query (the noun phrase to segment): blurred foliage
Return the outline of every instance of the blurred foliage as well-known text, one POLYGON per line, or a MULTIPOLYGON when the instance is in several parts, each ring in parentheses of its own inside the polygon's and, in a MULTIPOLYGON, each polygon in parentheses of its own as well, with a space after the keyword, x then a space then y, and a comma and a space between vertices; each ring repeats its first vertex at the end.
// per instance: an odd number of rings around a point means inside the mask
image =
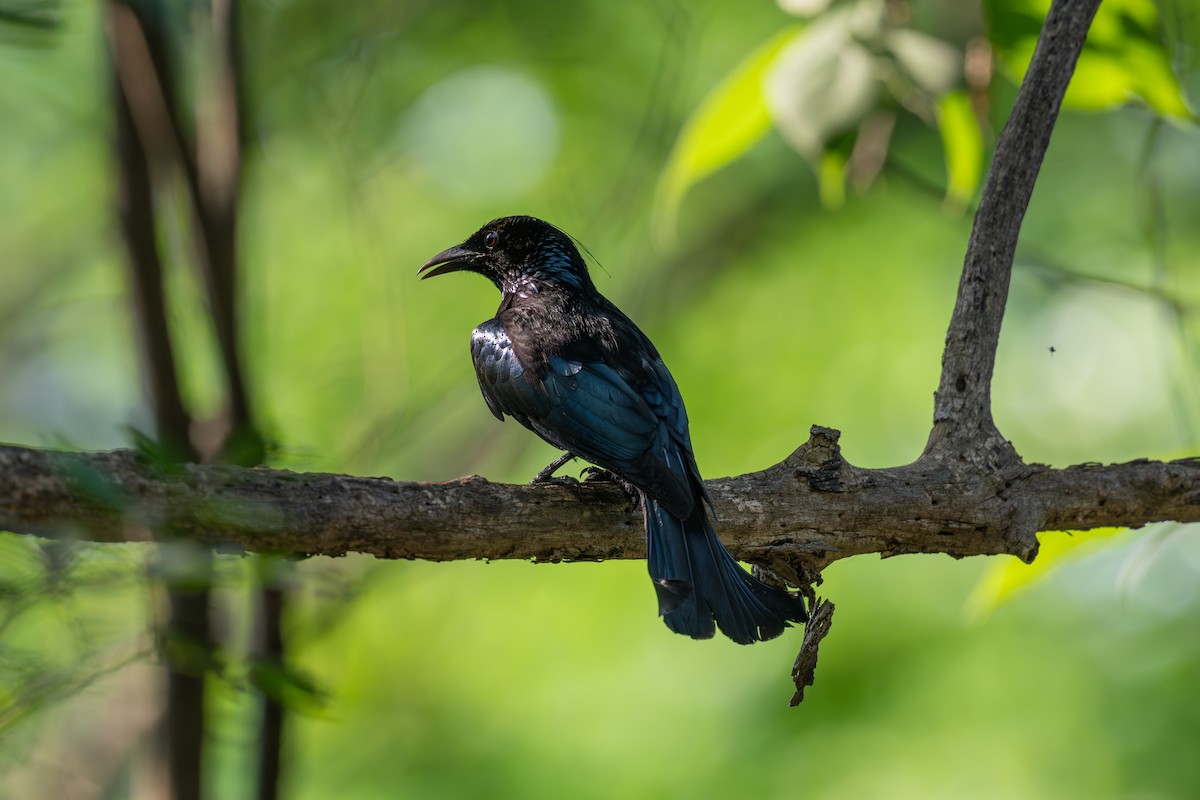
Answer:
POLYGON ((657 223, 661 230, 673 230, 679 206, 688 188, 695 183, 741 156, 766 133, 770 125, 770 114, 763 88, 766 73, 784 45, 795 39, 797 30, 790 26, 755 50, 712 90, 685 125, 664 169, 659 184, 657 206, 661 218, 657 223))
POLYGON ((964 91, 952 91, 942 96, 938 102, 938 126, 945 151, 946 177, 946 199, 960 206, 966 206, 971 200, 976 188, 980 185, 983 168, 984 144, 969 94, 964 91))
MULTIPOLYGON (((796 132, 762 125, 762 101, 744 83, 795 19, 771 3, 498 3, 251 1, 243 5, 251 139, 242 219, 246 348, 253 388, 284 467, 435 480, 476 472, 498 480, 527 480, 553 453, 515 423, 497 424, 477 396, 466 338, 498 301, 484 280, 418 284, 416 267, 493 216, 533 212, 573 232, 595 255, 596 284, 642 325, 664 354, 687 400, 700 467, 710 477, 759 469, 786 456, 816 423, 841 428, 846 458, 865 467, 906 463, 922 450, 969 222, 944 206, 970 207, 990 145, 1014 98, 1022 26, 1044 3, 888 2, 875 38, 833 38, 898 71, 897 32, 996 53, 1002 68, 981 85, 883 81, 837 126, 820 123, 821 169, 853 186, 836 212, 820 202, 831 193, 795 155, 796 132), (674 196, 676 238, 657 246, 652 218, 661 175, 674 196), (856 139, 868 130, 887 156, 864 174, 856 139), (750 110, 717 141, 705 134, 739 107, 750 110), (902 98, 927 99, 914 114, 902 98)), ((1194 533, 1122 535, 1085 549, 975 622, 963 610, 989 564, 934 557, 839 562, 824 577, 839 614, 803 707, 786 709, 798 633, 752 648, 673 637, 660 625, 642 564, 380 563, 357 557, 306 560, 295 567, 288 667, 265 670, 243 646, 254 623, 247 588, 267 579, 237 555, 218 558, 216 616, 228 647, 213 678, 213 797, 240 798, 252 760, 255 706, 245 685, 271 687, 297 707, 286 759, 286 797, 814 797, 1187 797, 1195 793, 1200 550, 1194 533)), ((1028 460, 1060 464, 1193 454, 1200 448, 1200 228, 1200 136, 1173 102, 1196 81, 1187 4, 1105 1, 1096 41, 1129 92, 1102 112, 1064 114, 1024 225, 993 391, 997 423, 1028 460), (1171 96, 1163 64, 1180 75, 1171 96)), ((100 4, 67 2, 51 39, 0 43, 0 250, 5 256, 0 325, 0 440, 79 448, 128 446, 128 428, 148 430, 116 233, 109 105, 100 4)), ((122 660, 145 650, 157 609, 143 546, 71 546, 0 536, 0 715, 19 712, 0 749, 0 795, 48 796, 72 775, 113 775, 114 797, 133 792, 132 760, 114 768, 69 735, 129 719, 122 660)), ((188 401, 203 415, 220 397, 211 338, 178 218, 163 225, 188 401)), ((792 2, 783 6, 813 15, 796 36, 840 25, 861 5, 792 2)), ((138 679, 139 696, 153 699, 156 680, 138 679)), ((1067 534, 1043 533, 1046 550, 1067 534)))
POLYGON ((1015 558, 1000 558, 987 572, 967 600, 966 609, 969 615, 976 618, 991 613, 1001 603, 1011 598, 1015 592, 1029 586, 1055 568, 1061 565, 1066 558, 1078 555, 1078 549, 1090 547, 1122 532, 1120 528, 1100 528, 1082 532, 1052 532, 1042 536, 1037 559, 1031 564, 1025 564, 1015 558))
POLYGON ((981 171, 982 137, 975 111, 957 86, 964 83, 966 34, 983 35, 977 8, 942 8, 951 13, 936 24, 950 35, 950 42, 914 27, 911 4, 869 0, 856 0, 828 10, 826 2, 780 3, 785 10, 800 17, 817 16, 811 24, 784 34, 758 49, 712 92, 689 121, 674 148, 658 202, 663 225, 668 225, 687 187, 743 153, 767 130, 765 125, 745 123, 768 114, 785 140, 815 168, 823 204, 834 209, 844 202, 847 177, 863 189, 875 180, 887 151, 896 113, 903 109, 942 133, 946 151, 948 199, 963 205, 975 191, 981 171), (739 120, 734 127, 715 118, 718 112, 727 120, 739 120), (719 160, 710 156, 715 143, 719 143, 719 160))
POLYGON ((31 44, 40 42, 35 35, 53 32, 62 24, 64 3, 59 0, 3 0, 0 5, 0 36, 23 37, 18 39, 22 44, 31 44))
MULTIPOLYGON (((893 115, 904 110, 940 132, 945 150, 947 200, 958 209, 968 204, 979 185, 983 163, 983 99, 969 94, 984 89, 991 77, 990 54, 979 50, 991 46, 1009 77, 1019 82, 1028 66, 1050 0, 985 0, 986 26, 973 3, 950 9, 948 4, 852 0, 829 10, 827 2, 784 2, 783 9, 801 17, 817 16, 810 25, 783 31, 755 50, 709 93, 684 126, 663 175, 657 205, 660 234, 670 229, 687 188, 742 155, 766 132, 768 116, 785 140, 814 167, 824 205, 835 208, 844 203, 846 178, 853 178, 860 189, 873 182, 888 147, 893 115), (929 10, 940 5, 953 13, 934 16, 929 10), (850 163, 857 152, 861 164, 850 163)), ((1064 103, 1069 107, 1103 111, 1138 100, 1165 117, 1196 121, 1180 86, 1199 77, 1194 54, 1200 35, 1194 14, 1171 2, 1164 3, 1165 24, 1160 27, 1156 0, 1111 0, 1100 7, 1064 103)))
MULTIPOLYGON (((1064 101, 1065 106, 1088 110, 1106 110, 1137 100, 1164 116, 1195 121, 1195 114, 1183 96, 1178 77, 1173 70, 1171 53, 1181 45, 1177 38, 1183 32, 1165 28, 1159 24, 1159 3, 1154 0, 1108 0, 1101 4, 1091 27, 1086 45, 1064 101)), ((986 0, 990 37, 996 47, 1001 65, 1016 81, 1023 77, 1033 53, 1041 23, 1050 5, 1049 0, 986 0)))
POLYGON ((1189 100, 1190 107, 1195 110, 1200 102, 1200 15, 1195 13, 1194 5, 1188 0, 1156 0, 1160 15, 1160 22, 1171 60, 1171 66, 1189 100))

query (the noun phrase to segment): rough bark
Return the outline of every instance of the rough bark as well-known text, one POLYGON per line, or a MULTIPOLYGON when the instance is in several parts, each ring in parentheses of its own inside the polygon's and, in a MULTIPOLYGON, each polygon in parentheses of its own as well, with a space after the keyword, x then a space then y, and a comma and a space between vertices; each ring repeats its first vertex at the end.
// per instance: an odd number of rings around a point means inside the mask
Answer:
MULTIPOLYGON (((578 486, 497 484, 475 476, 443 483, 401 482, 388 479, 216 465, 155 466, 131 450, 80 454, 0 446, 0 529, 33 534, 67 533, 100 542, 149 540, 151 530, 211 544, 295 555, 338 555, 353 551, 382 557, 441 561, 467 558, 554 561, 645 557, 641 517, 621 488, 609 483, 585 483, 578 486)), ((945 553, 955 557, 1009 553, 1028 561, 1037 553, 1037 531, 1140 525, 1161 520, 1200 521, 1200 459, 1054 468, 1020 464, 996 474, 981 475, 930 460, 889 469, 861 469, 840 459, 835 431, 815 427, 813 438, 783 462, 765 471, 707 481, 719 518, 717 530, 735 556, 774 567, 790 563, 814 572, 841 558, 862 554, 945 553)))
POLYGON ((990 392, 996 353, 1019 233, 1066 91, 1100 0, 1056 0, 1050 8, 1025 78, 999 138, 972 227, 959 288, 943 354, 942 371, 935 399, 934 421, 925 454, 936 457, 971 458, 987 469, 1018 460, 1015 451, 996 429, 991 413, 990 392))

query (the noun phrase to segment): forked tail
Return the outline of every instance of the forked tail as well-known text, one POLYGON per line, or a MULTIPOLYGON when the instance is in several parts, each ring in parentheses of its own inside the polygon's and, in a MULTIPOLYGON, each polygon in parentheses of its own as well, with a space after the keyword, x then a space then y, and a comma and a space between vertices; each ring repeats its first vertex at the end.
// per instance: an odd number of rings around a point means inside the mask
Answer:
POLYGON ((763 583, 744 570, 719 541, 710 523, 704 502, 698 497, 689 519, 680 520, 656 501, 643 494, 648 547, 648 566, 659 599, 659 611, 670 630, 699 639, 711 638, 715 634, 714 622, 727 637, 740 644, 769 640, 780 635, 790 622, 805 622, 807 617, 803 599, 798 595, 763 583))

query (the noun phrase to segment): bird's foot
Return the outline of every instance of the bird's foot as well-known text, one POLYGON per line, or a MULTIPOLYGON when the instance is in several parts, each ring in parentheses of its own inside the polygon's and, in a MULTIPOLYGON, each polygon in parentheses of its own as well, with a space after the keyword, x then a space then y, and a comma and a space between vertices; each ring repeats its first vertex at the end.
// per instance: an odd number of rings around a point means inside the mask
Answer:
POLYGON ((529 485, 555 485, 573 487, 577 487, 581 484, 579 480, 571 476, 550 476, 539 480, 531 481, 529 485))
POLYGON ((580 473, 583 477, 583 483, 587 484, 600 483, 609 483, 614 484, 621 488, 627 496, 632 507, 636 507, 640 501, 641 493, 637 487, 611 471, 593 466, 588 466, 580 473))
POLYGON ((594 466, 586 466, 580 473, 583 483, 616 483, 623 482, 613 472, 594 466))
POLYGON ((571 485, 577 485, 579 482, 574 478, 566 476, 554 476, 553 473, 569 461, 576 457, 570 453, 564 453, 536 474, 530 482, 530 484, 553 483, 571 485))

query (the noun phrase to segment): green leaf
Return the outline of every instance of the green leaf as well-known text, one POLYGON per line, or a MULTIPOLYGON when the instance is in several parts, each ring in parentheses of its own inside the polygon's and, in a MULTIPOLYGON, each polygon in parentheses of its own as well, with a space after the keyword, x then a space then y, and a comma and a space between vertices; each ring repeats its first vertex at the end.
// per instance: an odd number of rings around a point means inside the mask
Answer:
POLYGON ((318 716, 325 710, 329 697, 328 692, 319 686, 311 677, 299 670, 270 659, 255 659, 250 664, 248 679, 252 685, 290 710, 310 716, 318 716))
POLYGON ((845 154, 837 150, 829 150, 822 154, 819 164, 818 173, 818 183, 819 195, 822 205, 828 209, 836 209, 841 207, 845 200, 845 190, 847 159, 845 154))
POLYGON ((0 24, 41 31, 56 31, 62 27, 64 20, 64 3, 59 0, 0 0, 0 24))
POLYGON ((82 460, 72 459, 62 461, 61 475, 75 493, 82 499, 102 509, 124 512, 130 505, 129 499, 122 487, 113 480, 111 476, 95 468, 82 460))
POLYGON ((938 104, 938 127, 943 143, 947 176, 946 203, 961 210, 966 207, 973 196, 981 178, 984 158, 984 143, 982 134, 968 92, 960 90, 943 95, 938 104))
MULTIPOLYGON (((1175 119, 1195 121, 1196 117, 1188 107, 1159 23, 1159 11, 1154 0, 1106 0, 1100 7, 1090 29, 1087 41, 1064 100, 1064 107, 1092 111, 1108 110, 1133 102, 1141 102, 1161 115, 1175 119)), ((986 0, 991 40, 997 51, 1002 69, 1015 81, 1023 79, 1034 50, 1037 35, 1049 5, 1049 0, 986 0)), ((1193 23, 1181 22, 1174 28, 1182 38, 1193 23)), ((1181 20, 1190 12, 1180 8, 1172 11, 1181 20)), ((1180 52, 1191 52, 1185 45, 1174 53, 1177 62, 1180 52)), ((1181 4, 1191 4, 1194 0, 1176 0, 1181 4)))
POLYGON ((687 191, 699 181, 741 156, 770 129, 770 121, 763 86, 767 71, 782 48, 796 37, 802 25, 790 25, 750 54, 707 95, 685 124, 669 156, 658 186, 655 207, 656 228, 661 232, 672 231, 679 206, 687 191))
POLYGON ((1200 19, 1195 0, 1157 0, 1162 35, 1170 59, 1171 67, 1191 108, 1195 111, 1200 110, 1200 19))
POLYGON ((1032 564, 1025 564, 1015 557, 997 559, 983 575, 965 602, 965 610, 969 618, 977 620, 985 617, 1020 590, 1039 580, 1062 564, 1076 557, 1094 543, 1108 539, 1127 530, 1123 528, 1099 528, 1084 532, 1045 532, 1040 535, 1040 544, 1038 556, 1032 564))

